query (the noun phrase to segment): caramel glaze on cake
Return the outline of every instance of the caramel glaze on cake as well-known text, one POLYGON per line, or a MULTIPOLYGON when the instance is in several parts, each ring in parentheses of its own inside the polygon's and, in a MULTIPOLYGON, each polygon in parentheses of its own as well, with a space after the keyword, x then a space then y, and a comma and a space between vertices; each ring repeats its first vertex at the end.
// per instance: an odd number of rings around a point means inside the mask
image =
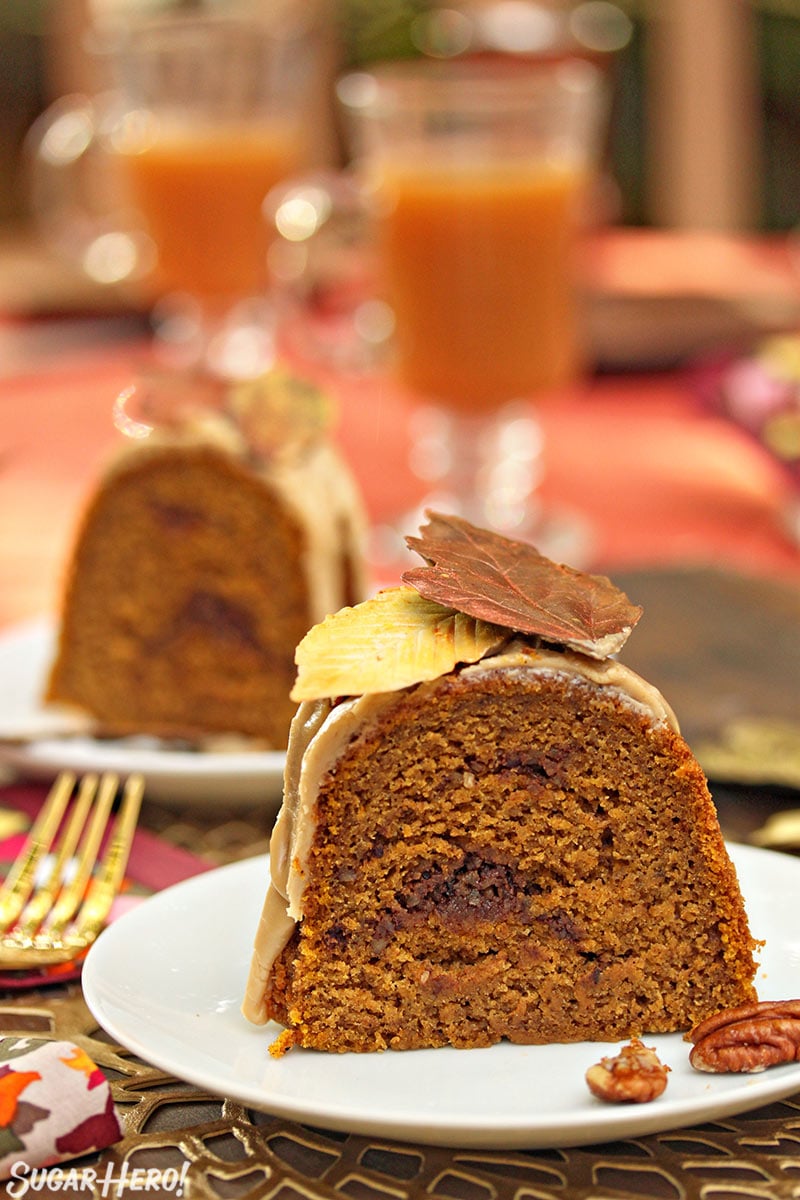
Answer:
POLYGON ((127 447, 103 476, 84 515, 71 560, 63 604, 58 653, 49 682, 47 698, 89 711, 102 734, 139 734, 196 740, 235 733, 276 748, 285 746, 295 705, 288 699, 294 675, 293 648, 314 621, 363 595, 362 548, 363 518, 351 476, 325 440, 305 447, 296 455, 266 465, 253 463, 243 442, 216 416, 180 432, 154 433, 144 442, 127 447))
POLYGON ((311 701, 301 704, 290 739, 286 798, 272 844, 271 882, 257 938, 243 1013, 255 1022, 274 1019, 288 1028, 288 1042, 329 1051, 488 1046, 502 1039, 523 1043, 611 1040, 687 1028, 714 1010, 754 999, 754 943, 705 780, 661 694, 623 665, 518 640, 498 654, 418 686, 343 702, 311 701))

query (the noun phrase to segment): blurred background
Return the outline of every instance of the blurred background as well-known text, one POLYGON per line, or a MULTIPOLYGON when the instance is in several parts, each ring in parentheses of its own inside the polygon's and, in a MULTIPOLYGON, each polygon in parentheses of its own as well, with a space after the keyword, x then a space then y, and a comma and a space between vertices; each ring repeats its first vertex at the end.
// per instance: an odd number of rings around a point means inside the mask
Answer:
MULTIPOLYGON (((614 111, 608 148, 609 217, 627 225, 766 231, 789 230, 800 222, 800 190, 797 185, 800 110, 800 3, 793 0, 474 0, 439 4, 429 0, 276 0, 248 0, 280 21, 291 9, 313 10, 329 41, 331 70, 428 52, 446 54, 477 47, 535 56, 579 52, 599 61, 613 77, 614 111)), ((92 91, 96 84, 85 48, 85 30, 146 12, 182 7, 227 9, 246 6, 239 0, 81 0, 1 0, 0 17, 0 223, 6 230, 28 217, 21 148, 28 128, 54 98, 68 93, 92 91)), ((335 158, 339 152, 334 131, 320 153, 335 158)))

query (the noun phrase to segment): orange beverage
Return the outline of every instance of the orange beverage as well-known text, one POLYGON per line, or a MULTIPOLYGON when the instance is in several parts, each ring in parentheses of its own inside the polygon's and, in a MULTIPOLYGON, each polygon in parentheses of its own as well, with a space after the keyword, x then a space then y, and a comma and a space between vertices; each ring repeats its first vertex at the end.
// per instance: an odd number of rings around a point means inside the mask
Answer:
POLYGON ((579 168, 526 161, 502 160, 480 166, 467 163, 381 164, 378 188, 378 254, 386 297, 393 310, 398 374, 409 387, 452 408, 476 412, 568 382, 578 367, 579 351, 573 263, 578 224, 576 215, 585 178, 579 168))
POLYGON ((140 147, 126 148, 120 155, 131 198, 156 246, 157 260, 154 283, 158 293, 187 292, 204 299, 244 297, 264 291, 267 280, 267 224, 261 207, 270 188, 302 167, 301 140, 293 123, 275 123, 219 124, 163 131, 140 147))

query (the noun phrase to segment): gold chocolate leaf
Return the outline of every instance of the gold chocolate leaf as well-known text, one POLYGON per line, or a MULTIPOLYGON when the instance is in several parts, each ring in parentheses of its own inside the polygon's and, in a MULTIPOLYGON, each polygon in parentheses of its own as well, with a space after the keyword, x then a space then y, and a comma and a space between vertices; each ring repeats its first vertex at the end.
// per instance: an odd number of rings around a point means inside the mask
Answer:
POLYGON ((478 528, 463 519, 428 511, 429 524, 420 529, 421 537, 406 537, 406 543, 426 560, 427 565, 405 571, 401 579, 427 598, 481 620, 577 649, 600 660, 620 650, 643 610, 631 604, 623 592, 604 576, 588 575, 545 558, 533 546, 478 528))
POLYGON ((237 382, 232 385, 228 397, 228 406, 252 450, 266 459, 286 448, 296 446, 317 438, 326 432, 332 424, 333 408, 330 398, 313 382, 276 367, 256 378, 237 382))
POLYGON ((410 587, 387 588, 358 606, 343 608, 312 628, 301 641, 294 656, 299 671, 291 696, 294 701, 387 692, 439 677, 453 670, 458 663, 475 663, 508 640, 508 631, 426 599, 410 587))

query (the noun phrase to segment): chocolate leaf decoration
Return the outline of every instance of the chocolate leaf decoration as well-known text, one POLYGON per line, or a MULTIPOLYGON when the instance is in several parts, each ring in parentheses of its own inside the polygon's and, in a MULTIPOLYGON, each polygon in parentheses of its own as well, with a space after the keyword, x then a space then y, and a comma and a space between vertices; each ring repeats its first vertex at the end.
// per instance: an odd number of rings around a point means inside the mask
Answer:
POLYGON ((330 397, 314 383, 282 369, 275 368, 255 378, 236 382, 231 386, 228 398, 228 409, 237 422, 252 452, 266 460, 285 450, 293 450, 320 437, 328 431, 333 421, 333 405, 330 397))
POLYGON ((626 595, 604 576, 588 575, 545 558, 533 546, 479 528, 460 518, 428 511, 429 523, 421 528, 419 537, 406 537, 406 543, 426 560, 427 565, 406 570, 401 579, 427 598, 481 620, 577 649, 600 660, 620 650, 643 610, 631 604, 626 595))
POLYGON ((354 607, 343 608, 312 628, 298 644, 295 659, 299 671, 291 696, 295 701, 388 692, 448 674, 458 663, 475 663, 510 640, 508 631, 426 599, 411 587, 386 588, 374 597, 354 607))
POLYGON ((145 438, 156 429, 180 434, 198 430, 209 417, 219 417, 231 429, 239 434, 254 457, 266 461, 285 453, 291 455, 326 434, 333 422, 334 410, 332 399, 313 382, 278 367, 247 380, 228 380, 204 370, 153 368, 142 372, 134 383, 118 395, 113 410, 114 423, 129 438, 145 438))
POLYGON ((179 370, 156 367, 150 367, 141 371, 134 382, 118 394, 113 407, 113 420, 118 429, 128 437, 139 439, 149 436, 155 429, 168 430, 182 430, 203 414, 223 412, 225 402, 225 386, 219 378, 199 370, 179 370))

